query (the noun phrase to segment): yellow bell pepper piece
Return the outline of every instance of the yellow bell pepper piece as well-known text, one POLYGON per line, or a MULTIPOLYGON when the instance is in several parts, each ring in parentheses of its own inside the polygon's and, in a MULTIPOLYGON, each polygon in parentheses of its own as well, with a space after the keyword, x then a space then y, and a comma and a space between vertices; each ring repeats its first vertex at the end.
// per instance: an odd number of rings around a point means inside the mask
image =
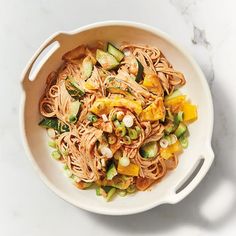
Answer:
POLYGON ((182 147, 179 141, 178 140, 173 144, 171 145, 166 148, 161 148, 160 150, 160 154, 162 158, 167 159, 168 159, 173 156, 174 153, 178 153, 182 151, 182 147))
POLYGON ((117 170, 119 174, 121 174, 129 176, 138 176, 139 172, 139 166, 135 164, 131 163, 129 165, 125 167, 120 165, 119 163, 118 166, 117 170))
POLYGON ((190 122, 196 120, 198 116, 197 113, 197 108, 196 106, 191 104, 187 102, 183 104, 184 120, 186 122, 190 122))
POLYGON ((89 81, 86 81, 84 84, 85 88, 90 90, 94 90, 97 89, 93 83, 89 81))
POLYGON ((175 142, 175 143, 169 146, 168 147, 169 151, 172 153, 177 153, 182 151, 182 146, 178 140, 175 142))
POLYGON ((165 114, 165 109, 163 101, 163 99, 158 98, 158 99, 153 102, 153 103, 143 110, 141 114, 140 115, 140 119, 143 121, 156 121, 160 119, 164 118, 165 114))
POLYGON ((113 108, 111 104, 113 102, 110 99, 106 98, 100 98, 95 101, 90 109, 90 111, 97 115, 108 114, 111 110, 113 108))
POLYGON ((167 99, 165 99, 165 106, 174 106, 179 105, 184 102, 185 102, 186 97, 185 95, 181 95, 173 98, 167 99))
POLYGON ((105 114, 109 114, 111 110, 115 107, 124 107, 134 112, 138 115, 142 112, 142 109, 141 102, 131 100, 123 98, 116 98, 112 99, 106 98, 102 98, 96 100, 90 109, 90 111, 99 116, 100 115, 105 114))
POLYGON ((144 86, 149 89, 149 90, 155 94, 160 95, 158 96, 162 96, 163 94, 163 90, 162 86, 160 82, 160 79, 156 76, 158 75, 153 74, 149 74, 144 77, 143 86, 144 86))
POLYGON ((112 105, 115 107, 123 107, 127 108, 132 111, 136 113, 138 116, 142 111, 142 109, 141 102, 135 101, 129 99, 123 98, 116 98, 112 100, 112 105))

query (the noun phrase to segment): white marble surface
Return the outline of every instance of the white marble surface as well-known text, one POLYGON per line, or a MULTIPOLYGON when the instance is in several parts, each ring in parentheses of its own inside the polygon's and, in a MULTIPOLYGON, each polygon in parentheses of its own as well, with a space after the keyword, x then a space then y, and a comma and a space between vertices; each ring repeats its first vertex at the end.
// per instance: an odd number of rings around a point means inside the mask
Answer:
POLYGON ((145 0, 101 0, 97 1, 65 0, 50 1, 46 0, 33 1, 29 0, 14 1, 10 0, 0 0, 0 61, 1 81, 0 104, 1 109, 0 138, 0 235, 5 236, 77 235, 189 235, 235 235, 236 213, 236 128, 235 120, 236 110, 236 78, 235 74, 236 62, 235 58, 236 50, 236 4, 234 0, 223 1, 219 0, 173 0, 167 1, 145 0), (201 66, 208 80, 213 95, 215 111, 215 121, 213 139, 213 145, 216 156, 215 161, 209 173, 197 188, 184 200, 180 203, 175 205, 164 205, 147 212, 137 215, 121 217, 110 217, 97 215, 80 210, 63 201, 52 193, 41 181, 34 171, 23 150, 19 130, 20 74, 26 63, 45 38, 58 30, 71 30, 86 24, 98 21, 113 19, 138 21, 157 27, 166 32, 188 49, 201 66))

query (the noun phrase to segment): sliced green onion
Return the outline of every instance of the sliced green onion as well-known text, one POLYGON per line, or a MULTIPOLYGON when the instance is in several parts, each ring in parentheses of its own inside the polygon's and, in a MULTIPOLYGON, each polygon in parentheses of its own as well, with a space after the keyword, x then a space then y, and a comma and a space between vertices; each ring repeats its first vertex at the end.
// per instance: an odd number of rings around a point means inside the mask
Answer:
POLYGON ((181 136, 179 139, 180 142, 183 148, 187 148, 188 146, 188 138, 185 136, 181 136))
POLYGON ((87 120, 93 123, 97 122, 98 118, 97 116, 93 114, 89 114, 87 118, 87 120))
POLYGON ((121 124, 122 125, 120 125, 116 128, 115 132, 118 137, 124 137, 126 134, 126 130, 125 126, 121 124))
POLYGON ((122 190, 118 192, 118 195, 122 197, 126 196, 127 192, 124 190, 122 190))
POLYGON ((128 145, 132 143, 130 142, 132 142, 130 137, 126 135, 126 136, 123 137, 123 139, 124 143, 128 145))
POLYGON ((59 160, 61 157, 61 155, 59 151, 57 150, 56 150, 51 153, 51 157, 56 160, 59 160))
POLYGON ((64 165, 63 167, 65 176, 70 177, 72 176, 72 173, 67 165, 64 165))
POLYGON ((48 128, 47 131, 49 137, 53 139, 55 138, 56 134, 55 130, 52 128, 48 128))
POLYGON ((115 143, 117 139, 116 140, 116 136, 112 135, 109 135, 108 138, 108 143, 111 144, 111 145, 115 143))
POLYGON ((124 156, 119 159, 119 164, 124 167, 128 166, 130 163, 130 159, 126 156, 124 156))
POLYGON ((57 149, 57 145, 55 141, 51 140, 48 142, 48 146, 55 149, 56 147, 57 149))
POLYGON ((111 188, 107 194, 106 200, 109 201, 111 200, 115 193, 116 192, 116 188, 111 188))
POLYGON ((129 137, 133 140, 137 139, 138 137, 137 131, 135 129, 129 128, 128 131, 129 137))
POLYGON ((118 120, 114 120, 114 125, 115 127, 119 127, 121 124, 118 120))
POLYGON ((141 132, 141 128, 139 126, 135 126, 135 130, 136 130, 138 136, 141 132))
POLYGON ((127 190, 127 193, 133 193, 137 190, 136 189, 135 185, 131 185, 127 188, 126 192, 127 190))
POLYGON ((171 134, 170 136, 171 142, 170 140, 170 144, 172 144, 176 143, 177 139, 178 140, 175 134, 171 134))
POLYGON ((170 143, 169 142, 166 138, 163 138, 159 141, 161 148, 167 148, 170 143))
POLYGON ((69 118, 69 122, 72 123, 76 123, 77 119, 77 116, 75 115, 70 115, 69 118))
POLYGON ((123 119, 123 122, 125 126, 129 128, 133 126, 134 122, 133 117, 130 115, 125 115, 123 119))

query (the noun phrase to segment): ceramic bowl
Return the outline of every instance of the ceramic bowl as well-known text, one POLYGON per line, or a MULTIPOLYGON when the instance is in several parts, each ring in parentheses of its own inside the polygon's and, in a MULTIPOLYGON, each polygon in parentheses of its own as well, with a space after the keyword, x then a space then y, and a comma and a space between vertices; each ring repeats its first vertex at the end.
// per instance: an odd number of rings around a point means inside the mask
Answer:
POLYGON ((132 214, 144 211, 165 203, 173 204, 178 202, 185 198, 199 183, 204 178, 212 163, 214 156, 211 146, 211 142, 213 123, 213 108, 211 96, 207 82, 200 68, 186 50, 180 46, 166 34, 157 29, 142 24, 131 22, 110 21, 93 24, 83 27, 71 32, 58 32, 45 41, 29 62, 22 76, 22 87, 21 122, 23 142, 29 158, 41 178, 46 185, 59 196, 73 205, 92 212, 110 215, 125 215, 132 214), (189 126, 190 137, 189 140, 189 146, 179 158, 179 165, 175 170, 171 171, 163 178, 161 182, 152 187, 151 191, 141 192, 123 197, 116 197, 112 202, 106 202, 102 197, 97 197, 94 190, 78 190, 62 173, 62 168, 60 164, 50 158, 50 151, 47 145, 48 139, 45 130, 38 126, 40 118, 38 107, 38 103, 40 98, 43 93, 47 76, 52 70, 56 70, 62 62, 61 58, 63 54, 81 44, 91 44, 98 40, 115 42, 117 44, 123 42, 127 42, 145 44, 155 46, 159 48, 176 69, 184 73, 187 83, 181 90, 186 93, 193 103, 198 105, 198 120, 189 126))

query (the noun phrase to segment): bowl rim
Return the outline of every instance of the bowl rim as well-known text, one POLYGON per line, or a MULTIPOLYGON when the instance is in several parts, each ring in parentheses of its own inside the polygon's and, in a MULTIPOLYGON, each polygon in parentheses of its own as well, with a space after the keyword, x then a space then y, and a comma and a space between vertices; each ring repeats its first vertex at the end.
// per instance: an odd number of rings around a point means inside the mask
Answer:
POLYGON ((205 171, 197 181, 194 187, 188 191, 185 195, 178 197, 173 195, 166 199, 161 201, 153 201, 152 203, 146 204, 135 209, 126 209, 122 211, 110 211, 109 209, 105 209, 101 207, 88 206, 84 206, 83 203, 79 203, 73 200, 66 194, 61 190, 56 187, 48 180, 46 176, 43 172, 39 167, 34 159, 29 146, 27 140, 25 129, 25 119, 24 115, 25 109, 25 102, 26 94, 23 88, 24 79, 27 69, 32 62, 34 58, 34 56, 30 59, 22 74, 21 79, 22 94, 20 102, 20 110, 19 115, 21 139, 22 140, 24 149, 34 168, 39 175, 44 184, 53 192, 58 196, 67 202, 75 206, 87 211, 99 214, 106 215, 129 215, 143 212, 153 208, 159 205, 166 204, 175 204, 183 199, 193 191, 204 177, 208 171, 214 159, 214 154, 212 148, 211 142, 213 130, 214 116, 213 105, 212 98, 209 86, 207 82, 206 78, 201 69, 195 60, 186 49, 177 42, 171 38, 168 34, 162 31, 155 27, 133 21, 110 20, 108 21, 103 21, 90 24, 83 26, 71 31, 66 32, 64 31, 60 31, 56 32, 43 43, 42 45, 50 41, 50 39, 60 34, 72 35, 80 33, 89 30, 102 27, 115 26, 124 26, 136 28, 150 32, 160 37, 174 46, 177 50, 181 52, 184 56, 192 65, 199 76, 198 80, 200 80, 206 94, 209 106, 209 131, 206 138, 206 151, 208 152, 209 160, 206 167, 205 166, 205 171))

